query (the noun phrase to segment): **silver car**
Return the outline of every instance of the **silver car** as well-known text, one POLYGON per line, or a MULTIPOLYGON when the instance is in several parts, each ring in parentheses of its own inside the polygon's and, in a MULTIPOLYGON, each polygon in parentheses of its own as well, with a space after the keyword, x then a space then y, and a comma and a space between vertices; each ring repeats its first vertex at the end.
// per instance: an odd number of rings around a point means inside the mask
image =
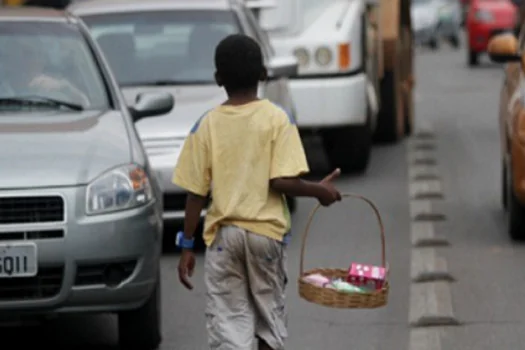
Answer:
POLYGON ((85 26, 63 12, 34 8, 11 8, 0 11, 0 156, 0 315, 16 320, 23 315, 42 316, 65 313, 117 313, 121 348, 143 350, 156 348, 160 341, 160 291, 159 268, 163 227, 161 190, 151 170, 133 123, 144 118, 169 112, 173 106, 173 96, 153 91, 139 94, 133 107, 127 107, 107 64, 85 26))
POLYGON ((265 33, 260 28, 252 12, 241 1, 227 0, 188 0, 184 1, 162 0, 130 0, 126 1, 110 0, 99 1, 93 0, 72 4, 67 10, 83 19, 102 48, 128 101, 133 102, 140 91, 167 91, 175 96, 176 105, 171 114, 137 123, 137 128, 150 160, 164 192, 164 220, 180 220, 184 219, 185 193, 172 183, 172 174, 182 146, 193 125, 207 111, 225 101, 226 93, 214 82, 214 50, 219 41, 230 34, 243 33, 255 38, 261 45, 271 77, 260 89, 260 96, 270 99, 295 117, 295 109, 288 88, 287 77, 297 72, 297 60, 293 57, 276 57, 265 33))

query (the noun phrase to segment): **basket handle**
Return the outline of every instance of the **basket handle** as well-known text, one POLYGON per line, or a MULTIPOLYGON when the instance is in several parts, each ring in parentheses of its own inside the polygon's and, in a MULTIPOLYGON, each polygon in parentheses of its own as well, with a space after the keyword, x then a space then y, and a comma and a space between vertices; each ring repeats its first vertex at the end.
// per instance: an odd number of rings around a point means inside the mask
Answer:
MULTIPOLYGON (((360 199, 366 202, 373 210, 375 214, 380 227, 381 243, 381 261, 382 267, 386 268, 385 240, 384 227, 382 219, 378 209, 374 203, 370 200, 362 195, 351 193, 346 193, 341 195, 344 199, 350 197, 360 199)), ((308 218, 307 224, 302 237, 302 241, 300 257, 300 276, 304 275, 304 256, 306 244, 306 240, 310 229, 311 224, 316 213, 321 206, 321 204, 317 204, 315 208, 311 212, 308 218)))

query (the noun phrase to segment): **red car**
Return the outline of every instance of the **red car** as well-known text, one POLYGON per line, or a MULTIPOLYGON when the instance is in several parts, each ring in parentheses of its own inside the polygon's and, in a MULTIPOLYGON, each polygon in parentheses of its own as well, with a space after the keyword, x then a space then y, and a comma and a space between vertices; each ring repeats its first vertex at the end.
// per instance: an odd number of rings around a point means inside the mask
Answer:
POLYGON ((514 4, 509 0, 470 0, 466 21, 466 28, 468 39, 468 63, 470 67, 479 64, 479 55, 487 50, 488 42, 492 36, 505 32, 513 32, 518 16, 518 10, 514 4))

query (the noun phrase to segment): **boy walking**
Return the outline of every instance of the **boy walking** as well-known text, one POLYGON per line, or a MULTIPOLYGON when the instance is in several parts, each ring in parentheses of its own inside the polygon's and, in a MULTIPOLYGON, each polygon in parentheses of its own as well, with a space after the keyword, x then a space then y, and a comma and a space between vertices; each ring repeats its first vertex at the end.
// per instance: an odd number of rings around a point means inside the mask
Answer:
POLYGON ((175 170, 173 182, 187 191, 184 231, 177 234, 177 244, 183 249, 179 264, 179 279, 189 289, 193 288, 189 280, 193 273, 195 260, 192 250, 195 231, 208 194, 212 191, 212 203, 207 212, 204 231, 204 240, 207 246, 205 261, 206 312, 209 347, 214 350, 251 350, 256 340, 260 350, 282 350, 287 336, 285 304, 286 266, 285 243, 291 224, 285 195, 317 198, 326 207, 342 197, 331 181, 340 174, 339 168, 320 182, 303 181, 298 177, 310 171, 295 121, 282 110, 267 100, 257 99, 258 82, 266 80, 267 74, 259 44, 249 37, 237 34, 226 37, 218 45, 215 52, 216 82, 227 91, 228 98, 226 102, 206 113, 195 125, 185 143, 175 170))

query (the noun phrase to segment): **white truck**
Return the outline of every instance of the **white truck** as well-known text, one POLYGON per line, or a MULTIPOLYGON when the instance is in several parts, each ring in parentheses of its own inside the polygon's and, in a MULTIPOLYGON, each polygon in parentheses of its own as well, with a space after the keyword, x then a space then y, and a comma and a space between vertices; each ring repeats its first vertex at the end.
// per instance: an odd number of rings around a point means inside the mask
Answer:
POLYGON ((412 43, 409 0, 245 0, 258 16, 261 25, 268 33, 278 55, 295 55, 300 63, 298 75, 290 79, 291 92, 296 106, 300 129, 303 135, 320 134, 325 152, 332 166, 339 167, 345 172, 364 172, 368 165, 374 136, 381 141, 395 142, 411 132, 413 120, 412 91, 412 43))

